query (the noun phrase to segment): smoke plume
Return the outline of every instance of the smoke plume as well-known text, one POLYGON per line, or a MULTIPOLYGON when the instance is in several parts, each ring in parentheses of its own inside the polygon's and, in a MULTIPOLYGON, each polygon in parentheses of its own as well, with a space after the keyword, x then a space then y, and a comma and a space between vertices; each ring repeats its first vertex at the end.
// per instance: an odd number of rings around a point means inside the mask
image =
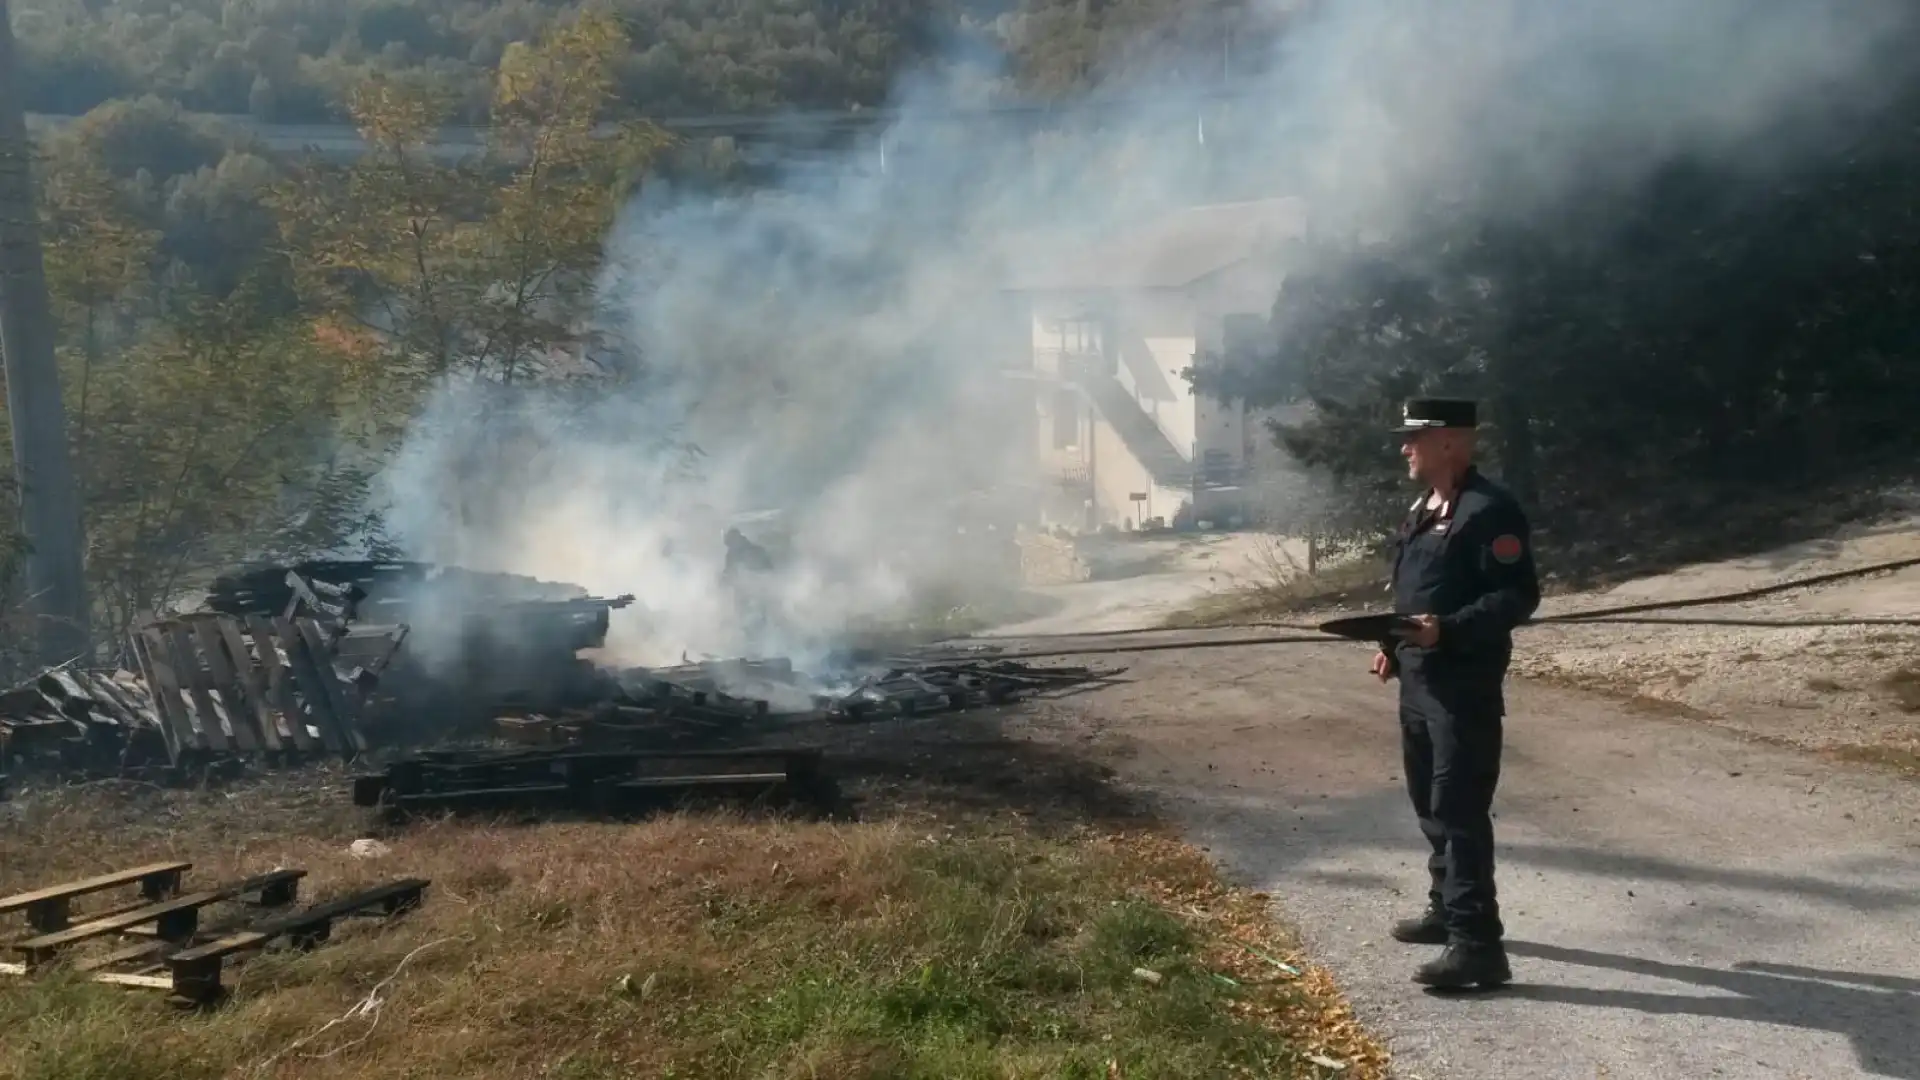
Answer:
POLYGON ((1750 0, 1350 0, 1304 5, 1255 0, 1242 25, 1283 28, 1267 42, 1234 39, 1213 73, 1183 63, 1178 79, 1128 70, 1126 102, 1061 108, 1041 131, 948 116, 973 100, 938 71, 912 73, 894 100, 898 121, 750 196, 648 189, 608 239, 601 317, 639 360, 639 375, 593 401, 564 392, 520 402, 496 427, 479 387, 449 382, 419 419, 390 478, 393 529, 411 556, 638 594, 638 606, 618 616, 611 648, 626 662, 665 662, 690 653, 818 655, 861 620, 904 617, 1011 580, 1004 558, 1012 509, 1047 480, 1032 464, 1038 434, 1032 385, 1002 371, 1032 365, 1031 320, 1006 283, 1188 206, 1270 196, 1300 195, 1315 227, 1389 234, 1436 195, 1546 222, 1574 183, 1632 183, 1678 152, 1751 162, 1756 170, 1791 159, 1839 108, 1869 109, 1888 76, 1888 44, 1908 27, 1904 4, 1750 0), (780 558, 750 620, 720 585, 723 530, 745 513, 785 511, 744 527, 780 558), (475 468, 512 452, 513 469, 475 468))

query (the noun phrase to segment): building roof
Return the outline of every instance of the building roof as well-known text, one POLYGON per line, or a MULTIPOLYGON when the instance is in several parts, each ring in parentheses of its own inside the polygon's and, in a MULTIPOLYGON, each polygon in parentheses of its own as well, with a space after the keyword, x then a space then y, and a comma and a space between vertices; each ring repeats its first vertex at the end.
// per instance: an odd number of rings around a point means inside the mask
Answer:
POLYGON ((1302 236, 1307 222, 1303 201, 1289 197, 1199 206, 1177 212, 1064 257, 1028 265, 1008 287, 1023 292, 1070 292, 1120 290, 1182 289, 1248 259, 1276 244, 1302 236))

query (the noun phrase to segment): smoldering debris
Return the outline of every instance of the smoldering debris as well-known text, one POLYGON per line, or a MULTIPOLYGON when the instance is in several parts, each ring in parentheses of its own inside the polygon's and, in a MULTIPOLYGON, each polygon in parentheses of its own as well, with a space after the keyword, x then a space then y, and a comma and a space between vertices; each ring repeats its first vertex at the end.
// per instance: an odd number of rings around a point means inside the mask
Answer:
POLYGON ((386 712, 428 728, 458 726, 473 713, 503 701, 533 708, 562 707, 599 694, 594 667, 577 654, 605 645, 613 613, 634 603, 632 594, 597 598, 578 586, 511 574, 486 573, 411 561, 331 561, 254 569, 216 579, 204 606, 232 615, 306 615, 339 627, 406 627, 407 647, 396 660, 396 676, 388 682, 386 712))
POLYGON ((369 706, 383 671, 404 640, 405 628, 328 628, 314 619, 198 613, 149 622, 132 630, 123 648, 124 665, 113 670, 50 669, 0 695, 0 763, 44 763, 84 777, 125 776, 165 779, 262 758, 290 762, 328 756, 349 758, 368 749, 369 706))
POLYGON ((961 661, 897 657, 859 662, 828 677, 800 672, 789 659, 709 661, 656 669, 636 668, 618 673, 619 696, 590 708, 552 715, 522 714, 500 716, 496 729, 503 738, 524 744, 597 746, 630 744, 664 746, 746 741, 809 721, 856 723, 933 715, 1063 696, 1114 683, 1127 669, 1062 666, 1037 667, 1011 660, 961 661))
POLYGON ((51 669, 0 695, 0 765, 27 765, 78 778, 135 777, 161 782, 190 782, 256 765, 282 767, 473 738, 657 752, 741 746, 808 721, 869 721, 979 708, 1074 692, 1110 683, 1126 669, 1032 666, 1008 659, 962 660, 849 652, 825 654, 807 671, 790 659, 710 659, 656 667, 605 668, 580 654, 604 646, 614 611, 632 605, 633 596, 596 597, 572 585, 407 562, 352 561, 254 568, 217 579, 201 610, 139 625, 127 638, 119 667, 105 671, 51 669))
POLYGON ((578 653, 604 643, 612 611, 630 604, 632 597, 594 598, 575 586, 408 563, 328 562, 252 569, 217 579, 201 610, 137 625, 121 646, 118 666, 101 670, 52 668, 0 695, 0 766, 43 766, 64 775, 186 781, 251 764, 294 765, 322 758, 353 759, 371 750, 433 740, 483 723, 503 708, 571 708, 607 698, 611 683, 578 653))

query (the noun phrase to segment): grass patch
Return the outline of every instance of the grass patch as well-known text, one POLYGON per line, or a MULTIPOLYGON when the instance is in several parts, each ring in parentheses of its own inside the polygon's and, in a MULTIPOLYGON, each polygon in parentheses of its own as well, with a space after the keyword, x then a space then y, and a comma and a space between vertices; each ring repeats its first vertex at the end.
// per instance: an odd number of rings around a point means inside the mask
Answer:
MULTIPOLYGON (((338 927, 334 943, 307 954, 268 953, 234 971, 235 1001, 209 1016, 182 1015, 147 995, 56 977, 0 984, 0 1077, 28 1080, 194 1080, 219 1077, 712 1078, 879 1080, 1333 1075, 1308 1055, 1345 1061, 1344 1077, 1383 1076, 1385 1056, 1360 1030, 1322 972, 1290 960, 1289 942, 1276 938, 1263 897, 1225 888, 1199 853, 1152 833, 1079 830, 1066 835, 1001 824, 945 825, 929 820, 860 825, 670 818, 637 825, 559 824, 517 829, 443 822, 389 838, 392 854, 370 863, 351 858, 340 836, 203 836, 194 881, 281 865, 307 866, 318 892, 336 892, 384 875, 417 874, 434 879, 423 909, 393 924, 338 927)), ((158 855, 150 843, 125 851, 114 834, 52 851, 15 833, 0 864, 0 893, 158 855)))

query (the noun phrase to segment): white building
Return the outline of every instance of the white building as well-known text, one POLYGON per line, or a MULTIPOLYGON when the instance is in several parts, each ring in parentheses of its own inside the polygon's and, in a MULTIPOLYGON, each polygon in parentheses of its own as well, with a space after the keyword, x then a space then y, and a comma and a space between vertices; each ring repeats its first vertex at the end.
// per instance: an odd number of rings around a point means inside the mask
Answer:
POLYGON ((1040 462, 1052 482, 1042 510, 1049 523, 1089 529, 1105 525, 1135 528, 1158 519, 1170 524, 1186 506, 1197 520, 1225 525, 1248 516, 1248 480, 1277 455, 1264 424, 1242 407, 1195 394, 1186 374, 1241 349, 1261 347, 1283 278, 1279 248, 1304 232, 1305 210, 1297 199, 1274 199, 1190 208, 1020 277, 1010 289, 1024 299, 1023 314, 1030 322, 1040 462))

